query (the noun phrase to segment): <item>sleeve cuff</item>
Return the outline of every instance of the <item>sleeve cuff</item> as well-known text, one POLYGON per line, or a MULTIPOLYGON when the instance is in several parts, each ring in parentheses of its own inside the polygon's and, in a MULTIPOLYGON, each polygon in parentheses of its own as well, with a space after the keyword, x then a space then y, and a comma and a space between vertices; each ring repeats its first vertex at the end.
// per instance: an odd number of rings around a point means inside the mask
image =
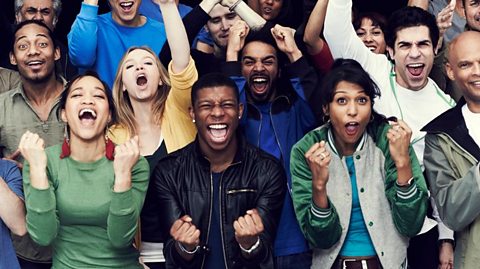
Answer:
POLYGON ((319 207, 315 205, 315 204, 312 200, 311 207, 311 213, 316 217, 324 219, 329 217, 332 213, 332 209, 329 205, 329 208, 325 209, 319 207))
POLYGON ((409 186, 404 187, 400 186, 396 183, 395 183, 397 191, 397 196, 401 199, 407 201, 414 199, 418 192, 418 189, 415 183, 415 180, 413 180, 411 185, 409 186))
POLYGON ((29 193, 27 200, 26 206, 28 211, 33 211, 37 213, 43 213, 55 210, 56 207, 54 194, 51 188, 46 189, 42 189, 42 190, 31 187, 29 193))
POLYGON ((130 189, 124 192, 118 192, 120 193, 114 192, 112 190, 112 198, 110 206, 110 211, 113 215, 117 215, 119 216, 123 215, 127 215, 133 212, 135 203, 133 198, 132 189, 131 187, 130 189))

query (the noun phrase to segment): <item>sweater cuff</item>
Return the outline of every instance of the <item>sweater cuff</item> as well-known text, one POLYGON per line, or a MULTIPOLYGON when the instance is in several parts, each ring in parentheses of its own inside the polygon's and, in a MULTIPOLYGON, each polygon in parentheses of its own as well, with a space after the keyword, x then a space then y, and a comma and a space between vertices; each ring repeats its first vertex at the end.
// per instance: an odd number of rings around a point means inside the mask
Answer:
POLYGON ((43 213, 51 211, 56 209, 56 204, 54 194, 51 188, 46 189, 42 189, 42 190, 31 187, 29 191, 29 195, 28 196, 26 205, 27 211, 32 211, 38 213, 43 213))
POLYGON ((90 5, 83 2, 82 3, 79 15, 77 16, 88 20, 93 20, 97 19, 98 13, 98 6, 90 5))
POLYGON ((397 197, 398 197, 406 202, 409 202, 415 200, 416 197, 418 192, 418 189, 415 183, 415 179, 413 179, 410 186, 406 187, 399 186, 396 182, 395 184, 397 192, 397 197))
POLYGON ((311 205, 311 213, 316 217, 324 219, 329 218, 332 213, 332 209, 329 202, 329 208, 326 209, 316 206, 314 202, 312 200, 311 205))
POLYGON ((132 213, 134 211, 135 205, 136 204, 133 198, 132 188, 130 188, 130 189, 124 192, 112 192, 112 198, 110 206, 110 212, 114 215, 120 216, 124 215, 128 215, 132 213))

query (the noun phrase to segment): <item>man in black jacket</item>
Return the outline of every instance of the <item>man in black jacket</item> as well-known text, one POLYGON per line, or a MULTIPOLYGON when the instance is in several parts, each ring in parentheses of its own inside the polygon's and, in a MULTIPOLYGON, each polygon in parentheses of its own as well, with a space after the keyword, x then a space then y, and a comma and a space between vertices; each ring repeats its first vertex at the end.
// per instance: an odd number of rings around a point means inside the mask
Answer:
POLYGON ((198 131, 196 140, 184 148, 170 155, 158 163, 157 167, 152 176, 153 184, 164 221, 161 226, 169 228, 171 237, 165 243, 164 252, 168 268, 273 268, 272 243, 274 239, 285 193, 286 179, 282 165, 273 157, 246 143, 236 130, 244 108, 239 102, 238 90, 234 82, 227 77, 220 74, 213 73, 204 76, 192 86, 192 104, 191 115, 198 131))

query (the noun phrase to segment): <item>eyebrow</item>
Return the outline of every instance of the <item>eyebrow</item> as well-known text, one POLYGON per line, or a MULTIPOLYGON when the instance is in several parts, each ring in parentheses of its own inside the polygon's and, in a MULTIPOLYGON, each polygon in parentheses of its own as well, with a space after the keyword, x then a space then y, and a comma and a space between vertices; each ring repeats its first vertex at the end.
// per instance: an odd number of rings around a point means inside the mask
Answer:
MULTIPOLYGON (((276 59, 275 55, 270 55, 266 56, 262 58, 259 59, 262 61, 272 59, 276 59)), ((245 55, 247 56, 243 56, 242 59, 243 60, 255 60, 257 59, 251 56, 245 55)))
MULTIPOLYGON (((35 35, 37 36, 35 37, 43 37, 47 39, 49 39, 49 38, 46 34, 40 33, 39 33, 35 35)), ((16 43, 22 39, 27 38, 27 37, 28 36, 24 35, 19 37, 15 40, 15 44, 16 43)))

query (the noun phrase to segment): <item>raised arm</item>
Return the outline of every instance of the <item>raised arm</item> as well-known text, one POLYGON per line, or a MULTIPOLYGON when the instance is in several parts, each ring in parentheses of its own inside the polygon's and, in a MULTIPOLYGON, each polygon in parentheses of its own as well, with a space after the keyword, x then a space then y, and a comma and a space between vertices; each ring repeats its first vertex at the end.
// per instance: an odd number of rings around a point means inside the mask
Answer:
POLYGON ((155 0, 155 2, 159 4, 164 21, 167 39, 171 50, 172 62, 172 69, 174 73, 178 73, 184 70, 187 66, 190 59, 190 47, 186 31, 176 5, 175 0, 155 0))
POLYGON ((409 0, 407 5, 410 6, 415 6, 423 9, 426 10, 428 9, 429 1, 430 0, 409 0))
POLYGON ((225 6, 229 7, 229 9, 235 11, 235 13, 239 15, 242 20, 244 20, 251 29, 256 30, 261 28, 265 25, 266 21, 265 19, 264 19, 248 5, 248 4, 241 0, 222 0, 221 4, 225 6))
POLYGON ((79 67, 90 68, 94 65, 96 60, 97 38, 97 32, 98 28, 97 24, 98 0, 83 0, 80 12, 77 16, 68 35, 68 48, 70 59, 73 65, 79 67))
POLYGON ((304 35, 303 39, 307 46, 308 53, 312 55, 319 53, 322 49, 325 43, 323 39, 320 36, 322 32, 324 24, 328 2, 328 0, 318 0, 314 8, 311 13, 306 26, 304 35))
POLYGON ((59 220, 56 211, 56 199, 53 187, 47 175, 47 156, 44 147, 44 141, 36 134, 27 131, 21 138, 19 146, 21 153, 25 160, 23 171, 24 188, 26 200, 26 205, 28 213, 26 219, 27 225, 27 229, 32 239, 40 245, 45 246, 49 245, 56 237, 59 229, 59 220))

